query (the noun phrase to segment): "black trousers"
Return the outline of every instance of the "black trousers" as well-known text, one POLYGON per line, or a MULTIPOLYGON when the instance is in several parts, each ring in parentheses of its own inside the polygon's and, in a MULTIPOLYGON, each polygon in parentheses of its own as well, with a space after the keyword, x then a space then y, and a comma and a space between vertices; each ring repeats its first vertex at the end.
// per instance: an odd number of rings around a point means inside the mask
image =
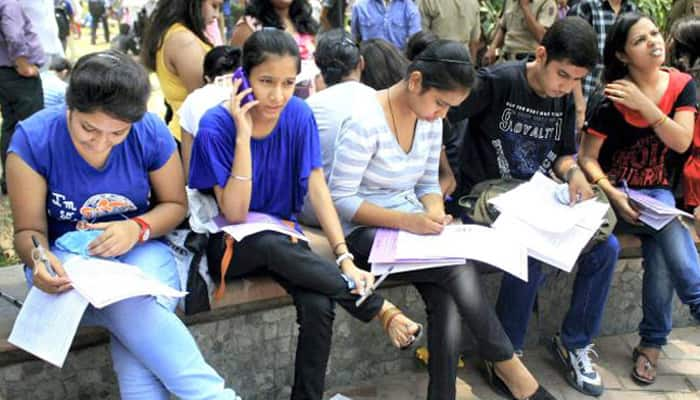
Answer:
MULTIPOLYGON (((463 336, 462 328, 463 324, 469 327, 477 343, 477 349, 482 358, 496 362, 510 359, 513 355, 513 348, 498 319, 494 309, 484 295, 477 268, 472 262, 461 266, 442 267, 392 274, 387 278, 392 280, 412 283, 425 301, 428 324, 428 348, 430 355, 428 370, 430 379, 427 400, 453 400, 456 396, 456 373, 463 336)), ((357 228, 346 239, 349 249, 354 254, 356 264, 360 267, 369 270, 367 262, 377 228, 357 228)))
MULTIPOLYGON (((263 232, 248 237, 234 244, 233 257, 225 278, 230 279, 262 272, 270 274, 292 296, 297 312, 297 322, 299 326, 299 334, 296 352, 294 384, 291 399, 296 400, 308 399, 321 400, 323 396, 326 369, 330 351, 333 321, 335 316, 334 305, 336 301, 355 318, 368 322, 378 314, 384 301, 379 295, 373 295, 359 307, 354 306, 358 296, 351 294, 337 266, 333 263, 313 253, 306 242, 292 243, 288 236, 274 232, 263 232)), ((223 236, 220 234, 211 236, 207 253, 212 277, 218 281, 220 277, 220 261, 222 256, 223 236)))
POLYGON ((5 168, 5 162, 7 157, 7 153, 16 124, 44 107, 43 100, 43 92, 40 77, 25 78, 19 75, 15 69, 10 67, 0 67, 0 104, 2 116, 0 143, 1 159, 3 167, 2 182, 4 187, 6 173, 5 168))
POLYGON ((89 12, 92 18, 91 25, 91 42, 93 45, 96 43, 97 29, 99 22, 101 21, 103 25, 105 40, 108 44, 110 41, 110 36, 108 20, 106 12, 105 5, 104 1, 90 1, 88 5, 89 7, 89 12))

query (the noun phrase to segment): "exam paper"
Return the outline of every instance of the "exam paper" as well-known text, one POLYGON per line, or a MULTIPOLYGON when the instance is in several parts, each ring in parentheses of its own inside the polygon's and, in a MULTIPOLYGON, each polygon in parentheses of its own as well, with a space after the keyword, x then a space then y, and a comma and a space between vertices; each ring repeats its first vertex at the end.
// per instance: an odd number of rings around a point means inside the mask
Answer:
POLYGON ((464 264, 465 260, 463 257, 446 257, 443 255, 437 255, 412 258, 410 257, 400 257, 397 253, 397 242, 399 235, 399 230, 379 228, 376 233, 369 257, 368 262, 372 264, 386 264, 381 270, 386 270, 392 265, 397 265, 397 269, 404 271, 410 266, 398 266, 402 264, 414 264, 410 270, 419 269, 422 264, 427 268, 436 266, 455 265, 459 265, 464 264))
POLYGON ((80 322, 88 304, 87 300, 76 291, 72 290, 59 294, 49 294, 32 286, 9 335, 8 342, 60 368, 62 367, 80 322))
POLYGON ((640 215, 639 220, 654 229, 659 230, 661 229, 678 216, 684 216, 693 219, 693 215, 673 207, 669 206, 662 202, 656 199, 634 190, 629 190, 629 200, 632 206, 639 211, 640 215))
POLYGON ((438 257, 458 258, 478 261, 491 265, 515 276, 524 281, 528 280, 527 258, 528 254, 527 250, 518 240, 512 240, 509 232, 503 232, 487 227, 470 224, 461 225, 453 224, 445 227, 442 233, 435 235, 418 235, 403 231, 398 233, 395 255, 396 259, 426 260, 438 257))
POLYGON ((135 266, 123 263, 92 257, 74 257, 66 262, 63 266, 75 290, 96 308, 102 308, 108 305, 127 298, 146 295, 163 296, 177 298, 183 297, 188 293, 176 290, 157 280, 146 275, 142 270, 135 266))
POLYGON ((502 213, 507 213, 518 218, 532 226, 545 231, 562 233, 570 230, 583 221, 592 219, 596 222, 600 219, 597 215, 598 208, 590 205, 596 203, 596 199, 591 199, 577 203, 573 206, 561 203, 557 198, 556 194, 559 184, 537 171, 531 179, 512 190, 495 197, 489 201, 502 213))
POLYGON ((296 238, 308 242, 308 239, 301 233, 285 224, 279 219, 273 216, 267 214, 255 212, 248 212, 246 222, 237 224, 232 224, 226 220, 223 216, 219 215, 211 222, 207 226, 210 232, 216 232, 223 231, 229 234, 237 241, 241 241, 246 237, 264 231, 272 231, 282 233, 296 238), (215 227, 211 227, 212 223, 215 227))

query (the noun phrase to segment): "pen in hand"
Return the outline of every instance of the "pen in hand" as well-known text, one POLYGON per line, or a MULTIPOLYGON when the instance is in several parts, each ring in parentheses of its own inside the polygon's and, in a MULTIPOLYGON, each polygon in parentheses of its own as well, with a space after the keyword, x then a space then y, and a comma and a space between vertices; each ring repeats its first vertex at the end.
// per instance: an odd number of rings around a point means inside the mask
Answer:
MULTIPOLYGON (((32 258, 35 264, 41 262, 39 263, 43 263, 48 272, 50 276, 55 277, 56 274, 52 267, 49 259, 46 253, 45 249, 34 235, 31 236, 34 247, 32 251, 32 258)), ((34 267, 34 275, 38 275, 38 268, 34 267)))

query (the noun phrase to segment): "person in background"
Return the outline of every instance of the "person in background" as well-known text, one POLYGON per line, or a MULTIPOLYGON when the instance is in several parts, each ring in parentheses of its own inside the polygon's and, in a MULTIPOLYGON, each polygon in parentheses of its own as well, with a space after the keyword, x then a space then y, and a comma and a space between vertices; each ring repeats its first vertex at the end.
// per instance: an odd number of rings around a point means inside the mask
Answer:
POLYGON ((88 5, 89 13, 91 17, 91 44, 94 45, 97 43, 97 31, 100 21, 103 25, 105 43, 110 43, 110 35, 108 17, 108 11, 109 5, 108 0, 89 0, 88 5))
POLYGON ((422 29, 428 31, 435 33, 439 38, 453 40, 463 43, 469 49, 471 60, 476 60, 478 50, 480 46, 481 32, 480 5, 478 0, 419 0, 418 5, 421 15, 422 29))
POLYGON ((557 5, 555 0, 506 0, 503 6, 503 15, 499 20, 495 35, 484 56, 483 65, 489 65, 495 63, 497 59, 497 53, 500 49, 500 59, 504 61, 524 60, 532 58, 547 29, 553 24, 557 16, 557 5))
POLYGON ((270 27, 280 29, 290 33, 295 40, 299 48, 302 60, 311 60, 315 47, 315 37, 320 25, 311 17, 312 9, 306 0, 256 0, 248 3, 245 9, 244 17, 237 21, 231 41, 232 45, 242 47, 246 39, 254 32, 261 29, 270 27))
POLYGON ((166 103, 171 107, 173 115, 167 126, 177 141, 181 141, 181 129, 177 112, 188 94, 204 84, 202 68, 204 56, 213 47, 205 34, 205 27, 217 18, 222 0, 160 0, 150 18, 144 39, 141 57, 144 65, 150 70, 156 72, 166 103))
POLYGON ((557 19, 562 19, 566 17, 570 8, 568 4, 568 0, 557 0, 557 7, 558 5, 557 14, 557 19))
POLYGON ((110 44, 110 48, 113 49, 118 50, 126 54, 131 54, 137 57, 140 53, 140 50, 138 41, 131 31, 132 31, 129 25, 125 23, 121 23, 119 26, 119 34, 116 36, 114 38, 110 44))
MULTIPOLYGON (((86 55, 78 60, 71 76, 65 106, 44 109, 18 124, 8 155, 8 186, 14 226, 14 242, 17 253, 24 264, 27 283, 46 293, 63 293, 73 288, 62 264, 77 253, 106 258, 136 266, 147 275, 179 291, 179 279, 170 248, 158 239, 176 227, 184 218, 187 208, 181 165, 174 141, 162 121, 146 111, 150 88, 147 72, 131 58, 119 52, 110 50, 86 55), (37 240, 47 251, 53 273, 42 263, 32 262, 33 240, 37 240)), ((110 334, 110 350, 122 400, 167 399, 171 394, 183 399, 241 400, 234 391, 224 387, 224 381, 205 361, 188 329, 174 313, 178 299, 138 296, 119 301, 100 309, 88 305, 81 321, 81 325, 105 327, 110 334)))
POLYGON ((675 175, 680 168, 678 157, 689 149, 693 140, 696 106, 696 84, 691 76, 674 69, 665 69, 665 46, 662 34, 650 18, 637 13, 626 13, 619 16, 607 35, 603 59, 604 67, 603 78, 605 85, 601 100, 592 99, 596 106, 592 107, 579 152, 579 160, 590 181, 597 182, 607 196, 618 217, 617 231, 634 234, 641 238, 644 267, 642 294, 643 316, 639 326, 640 343, 633 350, 632 378, 639 385, 648 385, 655 381, 659 356, 672 329, 673 300, 674 290, 696 320, 700 321, 700 261, 693 238, 680 219, 674 219, 658 231, 640 222, 640 212, 630 204, 626 187, 632 188, 669 206, 675 207, 675 199, 671 190, 675 175))
POLYGON ((234 81, 232 100, 209 110, 202 118, 193 146, 190 166, 189 187, 214 195, 223 216, 232 224, 246 221, 250 212, 264 213, 285 221, 286 225, 300 232, 296 219, 307 192, 333 251, 338 257, 334 263, 314 253, 306 242, 278 232, 263 231, 235 242, 221 233, 210 236, 207 255, 212 277, 217 281, 263 272, 269 273, 291 296, 297 309, 299 333, 296 351, 294 383, 290 398, 320 400, 323 396, 327 363, 330 352, 335 302, 339 304, 357 319, 368 322, 376 317, 382 324, 395 347, 409 348, 423 329, 375 292, 363 304, 355 305, 360 293, 373 284, 374 276, 357 268, 343 238, 342 231, 324 179, 318 135, 313 114, 304 101, 293 95, 295 78, 300 69, 299 48, 291 35, 279 29, 254 32, 244 44, 242 66, 252 88, 238 92, 242 80, 234 81), (254 100, 243 102, 245 95, 254 94, 254 100), (224 253, 232 255, 225 260, 224 253))
POLYGON ((404 49, 408 38, 421 29, 421 15, 415 3, 411 0, 392 0, 386 3, 382 0, 357 0, 352 7, 351 22, 351 31, 356 41, 361 42, 376 38, 383 39, 400 49, 404 49))
MULTIPOLYGON (((529 180, 538 172, 548 175, 553 174, 567 184, 570 199, 590 199, 595 194, 576 161, 575 120, 573 89, 593 67, 597 53, 594 29, 582 18, 568 17, 557 21, 548 29, 536 50, 534 59, 504 63, 480 70, 475 88, 466 102, 449 112, 451 122, 469 118, 468 129, 462 145, 459 195, 466 195, 479 183, 492 179, 510 179, 529 180)), ((569 384, 584 395, 599 396, 605 391, 602 379, 592 362, 593 338, 598 335, 620 247, 615 235, 610 235, 579 255, 573 290, 560 332, 551 338, 550 348, 564 370, 569 384)), ((547 278, 544 262, 528 257, 528 281, 524 282, 511 274, 503 274, 496 309, 505 330, 516 349, 522 350, 538 291, 547 278)))
POLYGON ((70 76, 72 69, 72 64, 67 60, 63 58, 58 59, 54 59, 49 67, 48 71, 41 73, 41 77, 44 100, 44 107, 46 108, 65 104, 65 100, 66 90, 68 85, 67 82, 70 76))
POLYGON ((323 0, 320 16, 320 23, 323 31, 327 31, 338 28, 345 29, 345 14, 347 6, 347 0, 323 0))
POLYGON ((668 14, 668 20, 666 26, 670 33, 676 21, 686 16, 700 16, 700 0, 675 0, 668 14))
POLYGON ((54 12, 54 0, 21 0, 20 4, 26 15, 31 22, 34 31, 37 35, 46 58, 46 62, 43 66, 44 70, 48 66, 54 57, 65 57, 64 50, 58 34, 58 27, 54 12))
POLYGON ((43 108, 43 97, 41 81, 39 75, 39 67, 45 63, 46 59, 38 36, 30 19, 21 6, 19 0, 0 0, 0 32, 3 38, 0 42, 0 111, 2 115, 2 122, 0 136, 0 153, 2 165, 2 176, 0 180, 0 188, 3 194, 8 193, 5 179, 7 168, 6 164, 7 150, 17 123, 43 108))

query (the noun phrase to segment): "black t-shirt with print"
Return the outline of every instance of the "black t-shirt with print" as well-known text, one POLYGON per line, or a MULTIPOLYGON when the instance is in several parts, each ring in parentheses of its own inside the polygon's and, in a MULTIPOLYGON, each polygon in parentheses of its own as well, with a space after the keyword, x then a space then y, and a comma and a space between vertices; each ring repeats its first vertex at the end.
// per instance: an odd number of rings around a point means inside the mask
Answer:
POLYGON ((506 178, 529 179, 538 171, 549 174, 557 158, 564 155, 571 155, 576 152, 575 139, 575 112, 573 96, 569 94, 559 98, 541 97, 532 90, 526 79, 526 61, 502 64, 479 71, 476 84, 466 101, 449 112, 449 119, 455 122, 469 117, 468 129, 461 148, 460 193, 466 193, 477 183, 489 179, 506 178))
MULTIPOLYGON (((598 158, 601 167, 613 183, 619 185, 624 178, 631 188, 672 188, 682 162, 682 157, 664 144, 659 138, 646 120, 638 113, 605 99, 592 113, 587 125, 586 133, 604 139, 598 158)), ((696 100, 696 85, 690 76, 675 70, 669 70, 669 85, 657 106, 672 119, 676 112, 682 110, 695 110, 696 100)))

